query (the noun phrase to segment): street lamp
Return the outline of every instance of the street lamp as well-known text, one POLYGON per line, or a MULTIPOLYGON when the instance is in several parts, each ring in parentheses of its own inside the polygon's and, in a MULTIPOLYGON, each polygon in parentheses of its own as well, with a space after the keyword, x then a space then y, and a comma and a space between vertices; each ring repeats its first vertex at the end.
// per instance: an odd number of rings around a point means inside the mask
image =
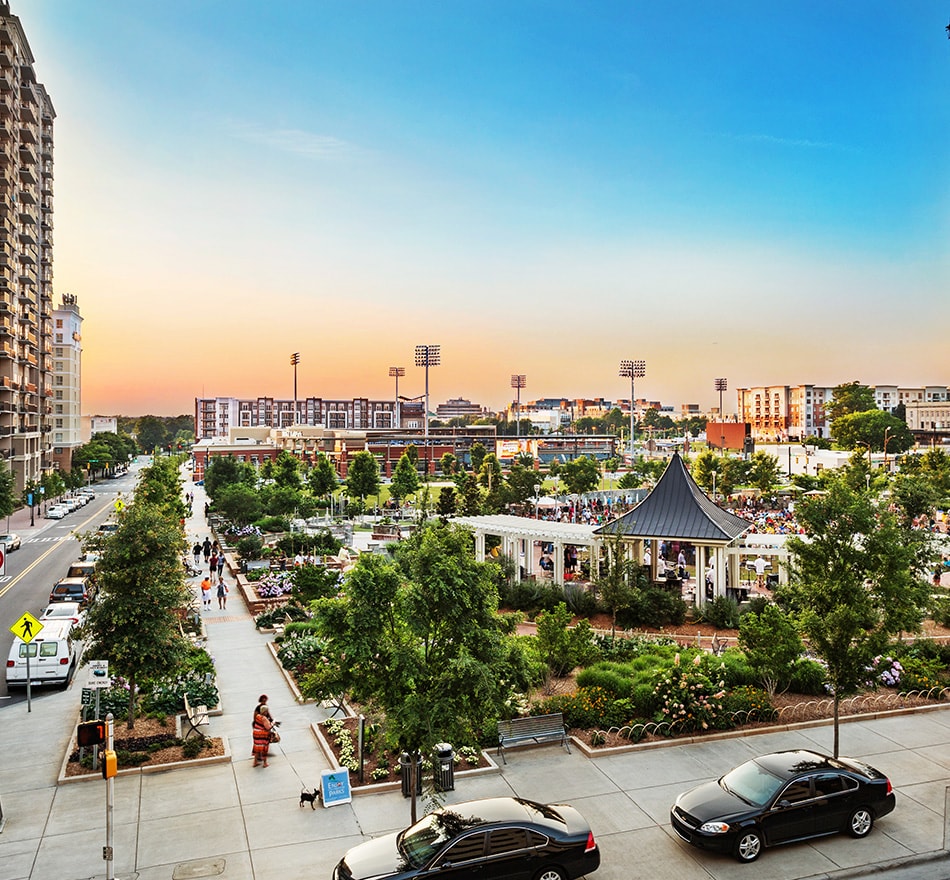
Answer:
POLYGON ((712 499, 715 504, 716 498, 716 485, 717 473, 716 469, 711 471, 712 479, 712 499))
POLYGON ((425 367, 425 400, 424 433, 426 452, 426 473, 428 474, 429 463, 428 459, 429 447, 428 439, 429 435, 429 367, 440 366, 440 346, 431 344, 415 345, 415 366, 425 367))
POLYGON ((635 378, 645 377, 645 360, 622 359, 620 362, 619 377, 630 377, 630 448, 631 464, 633 463, 635 451, 635 378))
POLYGON ((291 424, 295 422, 297 418, 297 367, 300 361, 300 352, 295 352, 290 355, 290 363, 294 369, 294 401, 293 414, 291 424))
POLYGON ((891 429, 889 425, 885 429, 883 445, 883 466, 885 471, 887 471, 887 446, 889 439, 890 431, 891 429))
POLYGON ((540 484, 535 484, 534 488, 536 503, 536 519, 539 519, 539 507, 540 497, 539 495, 541 487, 540 484))
POLYGON ((511 375, 511 387, 517 390, 517 409, 516 436, 520 436, 520 390, 526 387, 526 376, 522 374, 514 375, 511 375))
POLYGON ((718 378, 714 380, 714 388, 719 394, 719 412, 720 434, 720 449, 721 455, 724 454, 724 436, 723 419, 722 398, 723 392, 727 390, 727 378, 718 378))
POLYGON ((399 397, 398 390, 399 378, 405 376, 405 368, 400 366, 390 366, 388 373, 389 377, 395 378, 395 426, 397 429, 401 428, 401 423, 399 397))

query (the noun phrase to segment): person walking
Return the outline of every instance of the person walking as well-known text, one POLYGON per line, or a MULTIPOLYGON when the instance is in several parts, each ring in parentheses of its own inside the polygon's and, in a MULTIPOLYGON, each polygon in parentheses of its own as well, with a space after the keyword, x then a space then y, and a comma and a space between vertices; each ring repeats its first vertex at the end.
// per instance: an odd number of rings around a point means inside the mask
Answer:
POLYGON ((208 562, 211 554, 211 543, 210 538, 206 537, 203 543, 202 548, 204 559, 206 563, 208 562))
POLYGON ((216 553, 213 552, 209 560, 209 573, 213 579, 217 572, 218 557, 216 553))
POLYGON ((226 609, 227 596, 229 591, 227 586, 222 578, 217 585, 217 597, 220 611, 226 609))
POLYGON ((225 557, 223 551, 221 553, 220 551, 217 560, 217 573, 219 582, 224 583, 223 572, 225 564, 225 557))
POLYGON ((279 741, 279 735, 271 731, 275 724, 267 704, 268 698, 266 694, 261 694, 258 704, 254 711, 252 726, 253 744, 252 748, 253 766, 257 767, 260 763, 264 767, 268 767, 269 747, 272 741, 279 741), (278 739, 272 740, 272 735, 278 739))
POLYGON ((192 550, 194 562, 196 568, 200 566, 200 560, 202 552, 202 545, 198 542, 197 538, 192 550))
POLYGON ((212 585, 210 577, 206 575, 201 582, 200 586, 201 590, 203 609, 207 610, 211 610, 211 595, 212 585))

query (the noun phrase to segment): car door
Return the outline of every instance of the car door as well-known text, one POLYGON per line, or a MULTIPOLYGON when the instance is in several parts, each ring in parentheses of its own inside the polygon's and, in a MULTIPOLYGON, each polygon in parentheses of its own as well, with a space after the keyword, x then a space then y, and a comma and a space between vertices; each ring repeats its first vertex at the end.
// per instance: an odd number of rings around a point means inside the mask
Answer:
POLYGON ((44 680, 61 678, 63 674, 59 662, 59 640, 38 640, 38 656, 31 655, 31 678, 44 680))
POLYGON ((445 849, 430 865, 429 872, 441 878, 452 878, 452 880, 479 880, 489 876, 486 872, 486 862, 485 851, 487 834, 483 831, 477 831, 466 835, 456 840, 445 849))
POLYGON ((846 774, 836 772, 819 773, 815 778, 815 819, 816 833, 831 833, 839 831, 845 826, 855 802, 858 789, 858 782, 846 774))
POLYGON ((537 863, 537 850, 528 850, 528 829, 517 827, 492 829, 488 834, 487 867, 488 873, 492 880, 523 880, 534 876, 537 863))
POLYGON ((814 802, 811 776, 789 782, 777 795, 770 810, 763 816, 762 825, 768 843, 772 845, 809 836, 814 833, 814 802))

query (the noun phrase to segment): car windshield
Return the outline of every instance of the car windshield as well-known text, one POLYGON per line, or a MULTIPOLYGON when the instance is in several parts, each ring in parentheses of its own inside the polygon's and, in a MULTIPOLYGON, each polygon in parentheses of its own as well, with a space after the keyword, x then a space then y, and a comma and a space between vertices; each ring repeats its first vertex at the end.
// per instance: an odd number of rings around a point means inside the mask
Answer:
POLYGON ((772 798, 783 784, 783 781, 770 773, 753 760, 751 760, 737 767, 721 778, 719 783, 722 788, 754 806, 762 806, 772 798))
POLYGON ((422 867, 450 840, 466 829, 482 824, 483 820, 473 817, 465 817, 451 810, 444 810, 427 816, 403 832, 397 843, 402 857, 414 868, 422 867))

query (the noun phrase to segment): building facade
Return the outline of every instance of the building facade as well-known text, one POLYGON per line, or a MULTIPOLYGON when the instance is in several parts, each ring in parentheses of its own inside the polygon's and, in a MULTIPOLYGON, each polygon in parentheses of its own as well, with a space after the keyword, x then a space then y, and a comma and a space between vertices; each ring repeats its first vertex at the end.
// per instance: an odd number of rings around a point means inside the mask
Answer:
POLYGON ((52 243, 53 125, 55 111, 43 85, 36 81, 33 55, 19 19, 10 13, 9 2, 0 0, 0 201, 0 452, 12 469, 17 490, 40 478, 50 464, 52 375, 52 243))
POLYGON ((63 294, 62 306, 53 312, 53 364, 52 463, 66 472, 72 468, 72 451, 83 443, 81 411, 81 328, 82 320, 76 296, 63 294))
MULTIPOLYGON (((395 401, 358 398, 339 400, 309 397, 296 400, 267 397, 244 399, 229 397, 195 398, 195 436, 197 440, 215 437, 227 437, 232 429, 255 428, 287 428, 293 425, 313 426, 341 430, 392 430, 397 428, 395 401)), ((405 422, 407 407, 404 403, 400 412, 405 422)))

